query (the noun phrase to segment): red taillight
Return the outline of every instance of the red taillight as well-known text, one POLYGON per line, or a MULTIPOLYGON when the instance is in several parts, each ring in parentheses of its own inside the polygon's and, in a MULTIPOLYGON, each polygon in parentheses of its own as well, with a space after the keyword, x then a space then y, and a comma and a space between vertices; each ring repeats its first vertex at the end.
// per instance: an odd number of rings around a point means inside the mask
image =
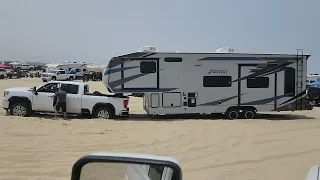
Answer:
POLYGON ((128 106, 128 100, 124 100, 123 102, 124 108, 127 108, 128 106))

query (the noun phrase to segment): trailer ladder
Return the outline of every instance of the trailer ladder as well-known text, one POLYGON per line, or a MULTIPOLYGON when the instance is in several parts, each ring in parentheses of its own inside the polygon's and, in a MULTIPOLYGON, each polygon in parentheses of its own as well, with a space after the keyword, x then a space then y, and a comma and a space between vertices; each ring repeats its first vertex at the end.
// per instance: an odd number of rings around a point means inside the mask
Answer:
MULTIPOLYGON (((304 91, 303 87, 304 71, 304 64, 303 66, 304 58, 304 54, 303 49, 296 49, 297 53, 296 58, 297 63, 296 74, 296 95, 304 91)), ((299 97, 299 101, 297 98, 296 105, 296 109, 298 110, 302 110, 303 106, 304 108, 303 102, 301 97, 299 97)))

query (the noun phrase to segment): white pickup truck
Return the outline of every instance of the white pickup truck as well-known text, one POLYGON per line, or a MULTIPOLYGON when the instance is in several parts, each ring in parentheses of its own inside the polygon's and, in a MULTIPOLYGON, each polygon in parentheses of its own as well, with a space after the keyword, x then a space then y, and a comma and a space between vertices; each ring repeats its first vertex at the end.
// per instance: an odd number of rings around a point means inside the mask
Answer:
POLYGON ((128 106, 129 98, 121 94, 109 95, 102 94, 98 92, 89 93, 89 86, 85 83, 65 81, 51 81, 38 87, 30 88, 13 88, 5 89, 4 96, 2 104, 3 108, 12 115, 19 116, 29 116, 35 112, 48 113, 54 112, 53 103, 53 98, 51 97, 59 86, 64 86, 64 88, 67 93, 67 113, 70 114, 84 115, 88 115, 92 116, 96 118, 108 119, 112 119, 116 116, 129 116, 129 110, 128 106))
POLYGON ((64 70, 52 70, 47 73, 43 73, 41 74, 41 78, 43 82, 47 82, 51 80, 57 81, 56 80, 60 81, 64 80, 73 81, 76 77, 76 75, 74 74, 69 74, 64 70))

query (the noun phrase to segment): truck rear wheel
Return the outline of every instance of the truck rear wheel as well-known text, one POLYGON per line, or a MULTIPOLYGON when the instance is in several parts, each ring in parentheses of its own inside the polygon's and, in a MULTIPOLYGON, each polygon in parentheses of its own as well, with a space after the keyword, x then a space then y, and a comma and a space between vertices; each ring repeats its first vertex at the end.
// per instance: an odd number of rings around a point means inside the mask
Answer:
POLYGON ((73 76, 69 77, 69 81, 73 81, 75 79, 72 77, 73 76))
POLYGON ((114 117, 114 113, 110 108, 106 107, 101 107, 99 108, 95 111, 94 116, 95 118, 104 119, 113 119, 114 117))
POLYGON ((54 82, 56 79, 56 77, 54 76, 51 78, 54 82))
POLYGON ((5 78, 4 75, 0 75, 0 79, 4 79, 5 78))
POLYGON ((30 107, 29 108, 28 104, 24 103, 17 103, 13 104, 10 108, 10 114, 15 116, 19 116, 26 117, 30 116, 31 112, 30 107))

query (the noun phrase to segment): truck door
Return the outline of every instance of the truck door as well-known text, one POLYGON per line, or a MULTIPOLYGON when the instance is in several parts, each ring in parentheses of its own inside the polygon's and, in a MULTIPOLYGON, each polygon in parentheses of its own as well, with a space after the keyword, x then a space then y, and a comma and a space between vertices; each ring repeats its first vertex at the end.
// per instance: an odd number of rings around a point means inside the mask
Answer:
POLYGON ((53 96, 56 91, 58 87, 59 83, 48 83, 37 89, 38 94, 37 95, 33 95, 33 100, 32 105, 33 103, 33 109, 36 111, 50 112, 54 112, 53 102, 53 98, 49 97, 52 96, 53 96))
POLYGON ((67 93, 66 106, 67 104, 67 112, 70 113, 74 113, 78 114, 81 113, 82 103, 82 96, 83 92, 79 92, 81 91, 81 88, 76 84, 60 84, 65 87, 64 88, 64 89, 67 93))
POLYGON ((61 69, 58 73, 57 81, 58 80, 67 80, 67 75, 65 71, 61 71, 61 69))
POLYGON ((264 75, 258 76, 248 76, 255 73, 257 69, 257 66, 241 66, 241 64, 239 69, 240 71, 239 76, 240 74, 241 78, 245 77, 244 79, 240 81, 240 89, 239 94, 240 102, 241 106, 254 106, 256 107, 258 111, 262 110, 272 110, 274 107, 274 101, 278 98, 274 97, 276 96, 275 89, 275 74, 264 75))

